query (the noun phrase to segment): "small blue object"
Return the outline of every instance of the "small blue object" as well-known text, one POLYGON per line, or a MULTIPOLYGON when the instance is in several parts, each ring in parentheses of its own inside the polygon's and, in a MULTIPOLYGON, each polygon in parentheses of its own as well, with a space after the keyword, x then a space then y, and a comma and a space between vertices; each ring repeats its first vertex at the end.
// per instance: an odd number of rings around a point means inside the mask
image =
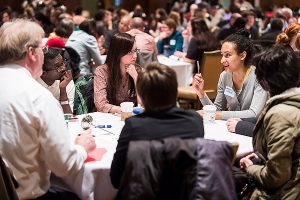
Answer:
POLYGON ((133 114, 138 115, 136 114, 140 114, 145 110, 141 107, 135 107, 133 110, 133 114))
POLYGON ((112 128, 112 125, 97 125, 96 128, 112 128))

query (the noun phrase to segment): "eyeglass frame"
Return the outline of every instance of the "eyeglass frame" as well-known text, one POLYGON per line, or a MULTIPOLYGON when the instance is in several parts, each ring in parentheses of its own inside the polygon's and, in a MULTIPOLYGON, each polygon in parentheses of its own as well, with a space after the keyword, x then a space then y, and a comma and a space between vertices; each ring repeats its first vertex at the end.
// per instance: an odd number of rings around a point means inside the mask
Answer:
POLYGON ((137 49, 132 50, 127 53, 127 55, 133 55, 134 53, 138 53, 136 54, 140 53, 140 49, 136 48, 137 49))
POLYGON ((26 44, 25 45, 28 49, 30 47, 37 48, 41 48, 44 55, 45 54, 48 52, 48 47, 46 46, 30 45, 26 44))
POLYGON ((66 65, 67 63, 65 59, 63 59, 61 64, 59 66, 55 66, 55 68, 46 70, 42 70, 47 72, 48 71, 54 71, 55 70, 59 73, 63 72, 66 68, 66 65))

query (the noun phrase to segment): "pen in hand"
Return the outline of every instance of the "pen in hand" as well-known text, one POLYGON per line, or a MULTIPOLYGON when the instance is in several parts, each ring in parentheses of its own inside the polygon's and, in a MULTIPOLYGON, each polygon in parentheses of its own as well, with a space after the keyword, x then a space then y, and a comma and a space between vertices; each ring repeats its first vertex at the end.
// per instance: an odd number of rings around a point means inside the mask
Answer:
POLYGON ((198 59, 196 62, 197 68, 197 72, 199 75, 200 71, 200 67, 198 59))

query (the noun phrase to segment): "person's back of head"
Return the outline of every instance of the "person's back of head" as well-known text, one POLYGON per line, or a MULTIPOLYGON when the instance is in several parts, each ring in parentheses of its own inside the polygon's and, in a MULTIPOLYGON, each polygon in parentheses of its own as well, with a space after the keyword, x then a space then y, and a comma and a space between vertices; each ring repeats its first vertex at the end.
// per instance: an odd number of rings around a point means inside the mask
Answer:
POLYGON ((96 22, 99 21, 103 21, 103 20, 105 16, 105 10, 103 9, 98 10, 95 14, 94 17, 94 18, 96 22))
POLYGON ((68 19, 63 19, 56 24, 55 33, 58 36, 64 38, 69 38, 73 31, 74 27, 74 25, 72 21, 68 19))
POLYGON ((247 19, 243 17, 240 17, 236 19, 233 24, 231 28, 230 28, 232 32, 233 33, 240 29, 245 28, 247 21, 247 19))
POLYGON ((146 112, 157 112, 176 106, 177 90, 178 85, 175 71, 167 66, 156 62, 152 62, 147 65, 142 73, 138 76, 137 85, 137 92, 142 102, 142 103, 145 108, 146 112))
POLYGON ((273 19, 272 20, 270 24, 271 26, 272 31, 273 30, 280 30, 280 32, 283 28, 283 24, 284 26, 283 20, 279 18, 275 18, 273 19))
POLYGON ((19 61, 25 58, 27 54, 29 46, 30 47, 38 48, 39 44, 44 36, 44 32, 42 28, 36 23, 28 20, 19 19, 12 22, 7 22, 2 25, 0 29, 0 64, 4 64, 12 62, 19 61))
POLYGON ((73 14, 76 15, 81 15, 83 10, 84 9, 80 6, 77 7, 73 10, 73 14))
POLYGON ((195 36, 195 35, 203 33, 210 34, 209 28, 208 27, 204 19, 200 18, 193 18, 191 21, 192 31, 192 35, 195 36))
POLYGON ((300 82, 300 64, 299 66, 300 61, 299 56, 292 49, 289 45, 279 44, 263 52, 255 57, 255 62, 256 68, 255 73, 258 81, 265 90, 270 92, 271 97, 272 96, 280 94, 286 90, 294 87, 298 87, 300 82))
POLYGON ((79 24, 79 29, 90 35, 94 36, 95 37, 97 36, 96 23, 94 19, 87 19, 85 20, 79 24))
POLYGON ((156 9, 155 13, 156 17, 159 22, 163 22, 167 17, 167 13, 165 9, 163 8, 160 8, 156 9))
POLYGON ((134 17, 133 19, 132 17, 131 24, 131 29, 138 29, 142 31, 144 30, 145 24, 142 18, 138 17, 134 17))
POLYGON ((291 40, 295 37, 299 39, 296 39, 296 44, 295 42, 296 47, 300 50, 300 24, 298 23, 292 23, 281 33, 277 35, 276 39, 276 43, 279 44, 290 44, 291 40))
POLYGON ((179 12, 173 11, 172 10, 168 16, 168 18, 170 18, 174 20, 176 24, 176 26, 179 26, 181 24, 181 20, 179 12))
POLYGON ((65 51, 63 53, 63 57, 66 62, 67 66, 67 67, 71 69, 74 82, 75 82, 77 78, 78 78, 80 74, 80 70, 79 65, 81 59, 77 51, 70 47, 65 47, 65 51))

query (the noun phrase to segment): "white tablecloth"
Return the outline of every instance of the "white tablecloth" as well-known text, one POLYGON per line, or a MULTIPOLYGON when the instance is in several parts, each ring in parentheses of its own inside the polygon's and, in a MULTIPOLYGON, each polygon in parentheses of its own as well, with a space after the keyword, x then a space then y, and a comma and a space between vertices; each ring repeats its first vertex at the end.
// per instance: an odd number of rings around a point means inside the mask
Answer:
MULTIPOLYGON (((115 134, 108 134, 103 130, 95 128, 92 129, 92 133, 95 137, 96 143, 98 148, 106 148, 107 151, 100 161, 86 163, 83 169, 78 173, 76 177, 65 177, 64 180, 71 189, 77 193, 81 199, 109 200, 114 199, 117 191, 113 187, 111 184, 109 174, 111 164, 116 147, 118 138, 124 124, 125 123, 119 119, 121 117, 110 114, 104 113, 90 113, 94 120, 94 125, 112 125, 112 128, 108 128, 108 130, 115 134)), ((237 154, 241 154, 252 151, 252 138, 250 137, 234 134, 228 132, 224 121, 217 120, 213 123, 204 123, 205 131, 205 138, 209 139, 222 140, 239 143, 239 148, 237 154)), ((80 123, 82 116, 79 116, 78 122, 69 122, 69 131, 73 137, 77 136, 82 130, 80 123)))
POLYGON ((157 57, 159 62, 163 64, 168 66, 176 71, 177 76, 178 86, 188 86, 192 83, 192 79, 193 75, 194 65, 191 64, 186 62, 175 60, 174 60, 163 55, 158 55, 157 57))

